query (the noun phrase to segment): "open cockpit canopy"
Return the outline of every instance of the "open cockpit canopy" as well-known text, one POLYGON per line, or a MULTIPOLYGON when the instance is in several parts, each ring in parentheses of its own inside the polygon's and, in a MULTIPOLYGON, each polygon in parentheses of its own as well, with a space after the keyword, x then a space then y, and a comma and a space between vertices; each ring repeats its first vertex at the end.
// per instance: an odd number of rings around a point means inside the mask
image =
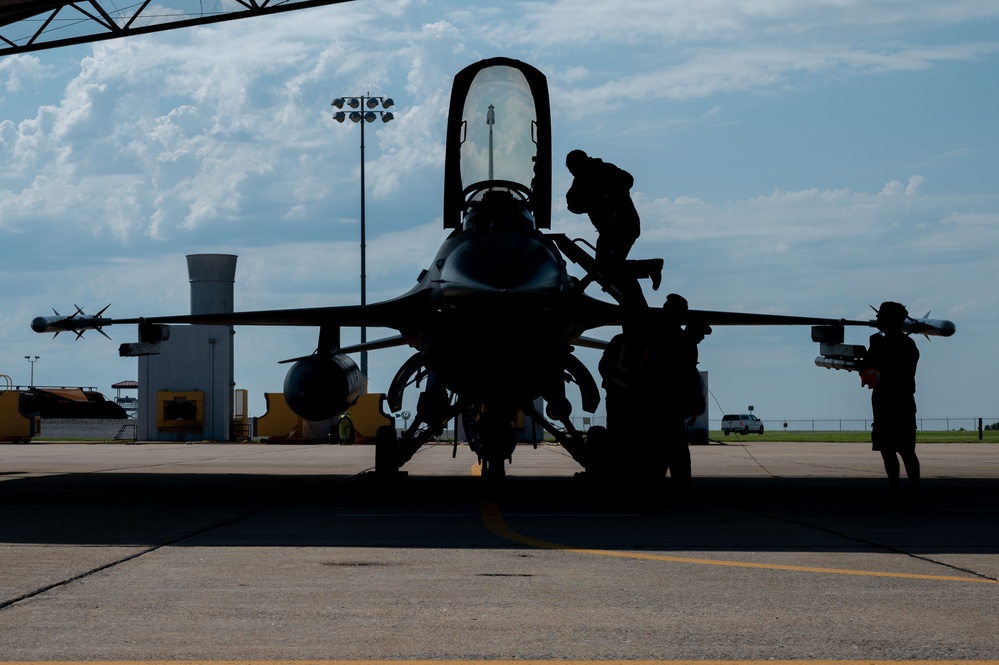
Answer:
POLYGON ((549 100, 546 79, 541 72, 523 62, 505 58, 495 58, 476 63, 459 72, 454 81, 449 112, 445 164, 444 228, 456 228, 463 224, 527 223, 539 228, 550 228, 551 186, 551 149, 549 100))

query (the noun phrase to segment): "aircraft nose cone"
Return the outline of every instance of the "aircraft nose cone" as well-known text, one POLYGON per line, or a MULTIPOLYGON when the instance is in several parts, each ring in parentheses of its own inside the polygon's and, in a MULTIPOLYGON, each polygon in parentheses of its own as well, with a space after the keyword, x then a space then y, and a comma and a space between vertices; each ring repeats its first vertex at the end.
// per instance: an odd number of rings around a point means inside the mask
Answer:
POLYGON ((564 271, 560 262, 543 244, 527 236, 516 234, 485 234, 472 238, 456 248, 447 259, 441 271, 444 295, 454 297, 500 293, 535 294, 557 290, 564 284, 564 271))
POLYGON ((34 332, 38 333, 42 333, 46 331, 48 327, 49 323, 46 317, 39 316, 33 319, 31 323, 31 327, 34 332))

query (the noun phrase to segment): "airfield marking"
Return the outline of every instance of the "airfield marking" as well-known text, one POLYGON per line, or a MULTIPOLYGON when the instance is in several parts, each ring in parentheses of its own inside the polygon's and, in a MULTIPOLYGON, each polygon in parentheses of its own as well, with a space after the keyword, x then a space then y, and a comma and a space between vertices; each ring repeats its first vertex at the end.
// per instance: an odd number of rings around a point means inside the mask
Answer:
MULTIPOLYGON (((736 665, 843 665, 999 665, 999 660, 870 660, 674 660, 484 660, 473 661, 487 665, 607 665, 612 662, 630 665, 736 665)), ((467 665, 469 660, 212 660, 210 665, 467 665)), ((204 665, 204 660, 46 660, 20 660, 16 661, 0 661, 5 665, 204 665)))
MULTIPOLYGON (((980 577, 951 576, 817 567, 683 557, 635 552, 581 548, 542 540, 521 534, 511 529, 506 523, 496 503, 491 500, 485 499, 480 502, 480 512, 484 525, 488 531, 501 538, 539 549, 557 550, 584 554, 655 561, 727 567, 826 574, 956 582, 969 582, 991 584, 999 584, 999 580, 980 577)), ((473 476, 481 475, 481 466, 474 464, 471 471, 473 476)))

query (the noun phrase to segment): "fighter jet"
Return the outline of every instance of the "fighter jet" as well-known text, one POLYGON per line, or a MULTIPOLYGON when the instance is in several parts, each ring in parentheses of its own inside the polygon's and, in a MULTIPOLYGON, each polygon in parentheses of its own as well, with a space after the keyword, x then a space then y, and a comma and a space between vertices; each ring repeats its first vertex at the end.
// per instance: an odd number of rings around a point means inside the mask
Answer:
MULTIPOLYGON (((401 411, 404 392, 414 384, 423 386, 411 424, 399 437, 393 427, 381 428, 375 447, 375 474, 395 474, 423 444, 440 434, 451 419, 462 417, 470 447, 482 463, 483 476, 500 477, 517 444, 511 422, 519 409, 534 418, 585 468, 593 467, 595 457, 587 455, 587 435, 573 428, 567 386, 574 385, 583 411, 593 413, 601 402, 596 380, 573 352, 577 346, 602 348, 606 343, 584 336, 593 329, 621 324, 626 308, 616 284, 603 275, 584 242, 551 232, 552 170, 550 105, 546 77, 533 66, 509 58, 490 58, 465 67, 454 79, 447 126, 442 221, 448 235, 412 289, 394 299, 368 305, 120 319, 39 316, 31 325, 36 332, 82 331, 124 324, 139 324, 141 335, 161 324, 309 326, 318 328, 317 348, 309 355, 294 359, 283 386, 289 408, 307 420, 326 420, 348 409, 361 395, 364 378, 349 354, 407 344, 414 352, 400 368, 385 392, 390 410, 401 411), (393 329, 394 335, 344 348, 340 341, 343 326, 393 329), (618 303, 588 295, 584 290, 595 282, 618 303), (583 281, 567 271, 569 260, 579 264, 590 276, 583 281), (547 405, 543 414, 536 408, 539 398, 547 405)), ((847 368, 851 349, 842 344, 842 326, 871 326, 874 322, 695 310, 688 314, 712 325, 812 325, 814 338, 842 363, 825 365, 847 368)), ((951 322, 918 320, 918 333, 947 336, 955 331, 951 322)))

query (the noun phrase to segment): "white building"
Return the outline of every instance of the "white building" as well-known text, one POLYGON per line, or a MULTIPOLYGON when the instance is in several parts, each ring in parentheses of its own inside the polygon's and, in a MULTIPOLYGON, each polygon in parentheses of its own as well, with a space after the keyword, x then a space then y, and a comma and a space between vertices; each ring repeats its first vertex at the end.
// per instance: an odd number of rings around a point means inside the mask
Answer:
MULTIPOLYGON (((231 326, 174 325, 168 328, 169 336, 159 343, 159 354, 139 357, 139 403, 136 437, 141 440, 178 441, 207 440, 225 441, 231 438, 234 378, 233 330, 231 326)), ((217 254, 187 255, 191 300, 191 314, 230 313, 234 311, 233 289, 237 256, 217 254)))

